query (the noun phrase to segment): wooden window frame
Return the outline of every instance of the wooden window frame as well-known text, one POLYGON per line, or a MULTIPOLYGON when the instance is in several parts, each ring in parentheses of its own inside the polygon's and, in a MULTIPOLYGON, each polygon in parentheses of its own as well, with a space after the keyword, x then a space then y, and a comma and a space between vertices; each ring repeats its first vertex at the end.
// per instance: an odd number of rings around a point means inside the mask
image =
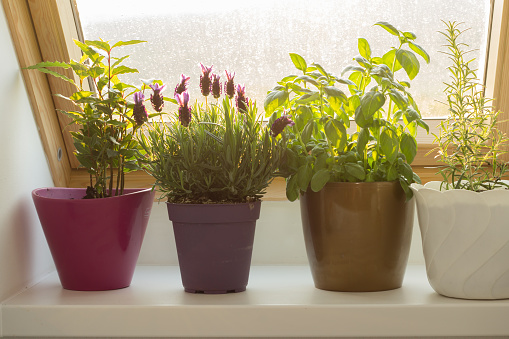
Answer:
MULTIPOLYGON (((75 0, 2 0, 3 6, 21 68, 46 60, 51 61, 66 61, 81 58, 81 52, 72 39, 83 39, 75 0)), ((74 153, 74 147, 69 131, 69 118, 62 114, 57 114, 57 109, 69 110, 73 104, 52 95, 56 93, 70 96, 74 90, 71 84, 41 73, 22 70, 34 116, 40 135, 55 186, 72 187, 86 187, 89 179, 86 171, 78 168, 78 163, 74 153)), ((487 95, 498 99, 495 103, 497 109, 502 110, 500 126, 501 130, 509 134, 509 45, 507 41, 509 18, 509 0, 492 0, 493 14, 488 51, 487 75, 488 83, 487 95)), ((435 146, 426 143, 418 145, 418 153, 412 165, 423 181, 440 180, 436 170, 437 163, 433 156, 426 156, 435 146)), ((127 175, 126 186, 134 188, 151 186, 154 180, 144 172, 134 172, 127 175)), ((284 179, 277 178, 269 188, 264 200, 286 200, 284 179)), ((73 76, 72 71, 68 70, 68 76, 73 76)))

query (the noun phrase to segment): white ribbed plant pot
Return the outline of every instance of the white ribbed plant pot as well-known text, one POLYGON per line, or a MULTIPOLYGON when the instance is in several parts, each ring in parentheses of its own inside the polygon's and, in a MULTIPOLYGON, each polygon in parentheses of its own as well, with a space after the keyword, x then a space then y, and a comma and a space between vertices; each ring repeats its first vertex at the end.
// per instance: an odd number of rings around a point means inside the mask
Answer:
POLYGON ((430 182, 424 186, 414 185, 413 190, 415 194, 418 217, 422 238, 424 255, 428 280, 435 291, 444 296, 467 299, 500 299, 509 298, 509 190, 494 190, 480 193, 464 190, 439 191, 440 182, 430 182))

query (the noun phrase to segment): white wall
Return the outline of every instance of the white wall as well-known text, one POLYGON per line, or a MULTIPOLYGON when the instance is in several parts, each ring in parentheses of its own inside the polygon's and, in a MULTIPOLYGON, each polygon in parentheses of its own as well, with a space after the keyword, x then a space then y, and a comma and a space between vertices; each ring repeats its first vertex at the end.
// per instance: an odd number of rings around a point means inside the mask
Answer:
MULTIPOLYGON (((268 201, 262 203, 260 218, 257 223, 253 250, 252 265, 308 265, 302 229, 299 202, 278 201, 280 202, 268 201)), ((172 225, 168 218, 165 203, 161 202, 154 204, 138 262, 141 265, 178 265, 177 253, 175 246, 172 225)), ((417 214, 415 214, 414 228, 408 264, 424 264, 420 232, 418 228, 417 214)))
POLYGON ((2 53, 0 53, 0 302, 14 293, 19 291, 45 274, 53 270, 53 265, 31 198, 31 190, 38 187, 52 186, 53 184, 38 132, 34 120, 6 21, 3 8, 0 4, 0 44, 2 53))

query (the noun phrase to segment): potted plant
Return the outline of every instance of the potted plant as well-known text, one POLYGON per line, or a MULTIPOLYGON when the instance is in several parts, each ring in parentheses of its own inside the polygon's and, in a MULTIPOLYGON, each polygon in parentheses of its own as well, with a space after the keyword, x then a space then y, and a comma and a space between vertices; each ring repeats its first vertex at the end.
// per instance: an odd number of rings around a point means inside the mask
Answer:
MULTIPOLYGON (((33 190, 32 195, 62 286, 66 289, 77 290, 106 290, 122 288, 130 285, 148 221, 155 194, 151 189, 125 189, 125 173, 139 169, 138 159, 141 155, 138 142, 134 134, 149 118, 144 105, 144 95, 133 86, 121 82, 118 76, 125 73, 134 73, 138 71, 122 64, 128 56, 115 57, 111 52, 117 47, 140 43, 141 41, 120 41, 112 45, 108 41, 75 41, 84 54, 80 61, 58 62, 43 62, 28 68, 44 72, 74 84, 77 90, 69 97, 59 96, 75 103, 75 110, 64 112, 80 128, 72 134, 77 159, 90 175, 90 185, 86 188, 44 188, 33 190), (70 78, 54 70, 59 69, 71 69, 76 77, 70 78), (127 99, 134 94, 134 104, 127 99)), ((157 104, 158 97, 154 96, 153 103, 157 104)))
POLYGON ((418 126, 428 129, 419 112, 418 106, 409 91, 410 82, 394 78, 397 71, 403 70, 411 81, 418 74, 420 65, 414 51, 428 63, 430 58, 423 48, 415 43, 415 34, 398 30, 387 22, 375 23, 397 38, 398 44, 380 57, 374 55, 367 40, 363 38, 358 39, 359 55, 354 58, 356 65, 347 66, 341 73, 349 78, 341 78, 327 71, 318 63, 309 64, 298 54, 290 54, 292 62, 302 74, 285 76, 265 98, 265 110, 271 121, 288 114, 296 123, 283 137, 288 139, 282 173, 287 179, 286 191, 288 199, 293 201, 300 197, 302 220, 307 252, 315 285, 319 289, 342 291, 372 291, 393 289, 401 286, 409 251, 412 230, 414 205, 409 184, 421 181, 410 166, 416 154, 416 135, 418 126), (349 87, 349 96, 336 85, 349 87))
POLYGON ((290 121, 279 120, 270 127, 263 127, 261 119, 257 113, 256 103, 248 99, 245 94, 245 87, 240 85, 234 86, 234 74, 226 72, 227 80, 224 85, 224 97, 220 101, 222 85, 218 74, 212 74, 212 67, 203 66, 200 81, 202 95, 215 98, 191 107, 187 86, 188 78, 183 75, 175 90, 178 112, 168 114, 166 121, 147 127, 146 135, 140 134, 141 143, 147 154, 145 170, 155 178, 155 184, 167 199, 168 214, 173 226, 183 286, 188 293, 227 293, 245 291, 248 281, 256 221, 259 217, 262 197, 268 185, 276 174, 283 148, 281 138, 277 136, 290 121))
POLYGON ((494 299, 509 298, 509 229, 506 224, 509 217, 509 194, 507 182, 502 180, 508 169, 508 164, 499 157, 507 151, 508 137, 497 128, 499 113, 491 107, 491 100, 485 97, 484 89, 471 66, 473 61, 468 56, 467 45, 461 41, 463 32, 457 22, 448 22, 442 34, 447 42, 447 54, 452 63, 448 68, 451 79, 444 90, 450 115, 441 124, 439 133, 435 137, 437 156, 444 164, 440 170, 443 182, 430 182, 423 187, 417 184, 414 188, 428 279, 436 292, 445 296, 470 299, 494 299))

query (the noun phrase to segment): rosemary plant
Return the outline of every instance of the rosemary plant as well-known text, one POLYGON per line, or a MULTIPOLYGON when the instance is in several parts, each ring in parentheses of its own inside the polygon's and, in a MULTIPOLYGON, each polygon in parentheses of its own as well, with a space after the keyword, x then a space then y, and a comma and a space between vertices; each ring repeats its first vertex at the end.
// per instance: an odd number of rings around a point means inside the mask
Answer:
POLYGON ((448 68, 450 75, 450 82, 445 84, 445 93, 450 116, 441 123, 438 135, 434 137, 438 146, 433 150, 438 153, 437 157, 445 164, 439 171, 443 178, 442 187, 446 189, 463 189, 475 191, 489 190, 507 185, 500 181, 508 169, 507 163, 501 160, 500 156, 506 152, 509 140, 505 134, 497 128, 498 120, 500 112, 493 109, 491 99, 485 97, 484 89, 471 65, 475 59, 468 59, 468 45, 461 41, 462 36, 467 29, 460 30, 461 23, 451 22, 443 22, 446 26, 445 30, 440 32, 445 38, 447 50, 442 52, 448 56, 452 63, 448 68))

